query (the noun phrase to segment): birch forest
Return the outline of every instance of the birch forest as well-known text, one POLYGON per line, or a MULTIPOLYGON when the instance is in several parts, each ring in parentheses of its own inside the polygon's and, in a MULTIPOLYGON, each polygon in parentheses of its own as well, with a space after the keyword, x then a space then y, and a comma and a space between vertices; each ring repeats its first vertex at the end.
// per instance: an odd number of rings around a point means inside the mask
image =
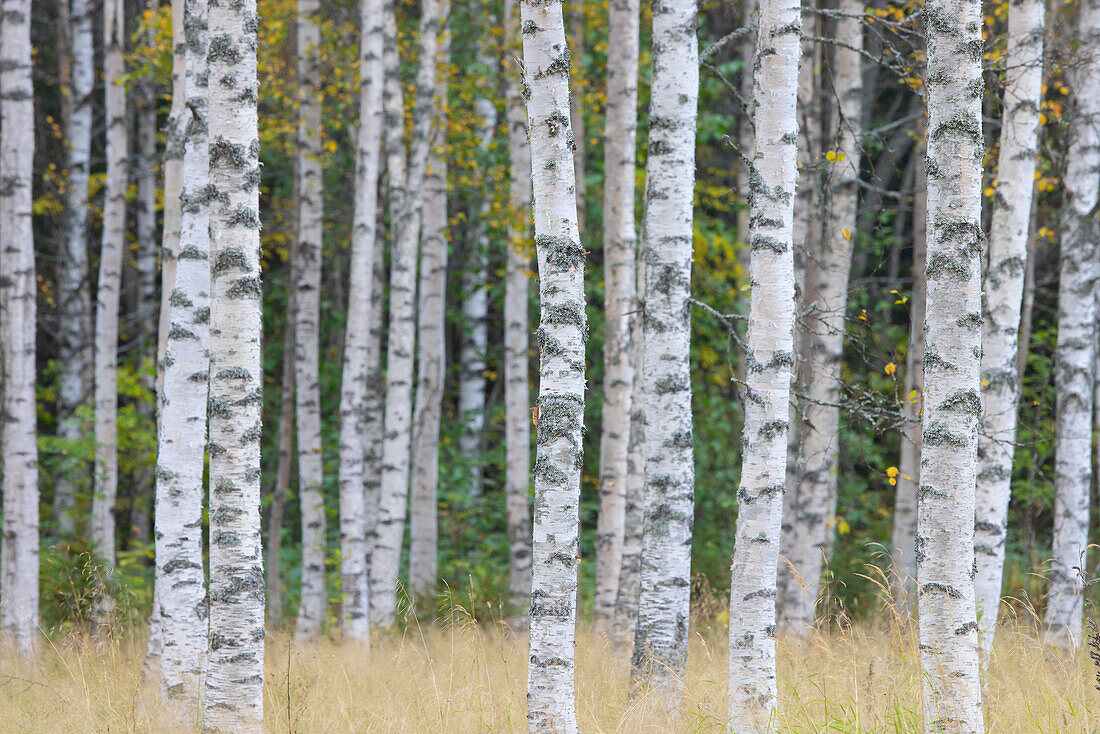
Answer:
POLYGON ((1100 0, 328 0, 0 0, 0 732, 470 732, 983 733, 1100 731, 1100 268, 1100 0))

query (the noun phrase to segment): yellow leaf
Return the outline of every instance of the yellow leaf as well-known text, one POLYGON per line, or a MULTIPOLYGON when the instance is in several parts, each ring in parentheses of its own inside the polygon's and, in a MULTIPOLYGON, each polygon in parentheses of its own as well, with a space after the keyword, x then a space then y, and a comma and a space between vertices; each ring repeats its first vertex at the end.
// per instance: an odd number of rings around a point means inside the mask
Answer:
POLYGON ((884 372, 888 375, 893 376, 896 372, 896 364, 890 361, 884 368, 884 372))
POLYGON ((825 156, 828 161, 833 162, 837 160, 837 153, 831 150, 826 152, 825 156))
POLYGON ((896 478, 899 474, 899 469, 895 466, 891 466, 886 469, 887 475, 892 478, 896 478))
POLYGON ((847 240, 849 240, 851 235, 851 231, 847 229, 843 229, 842 232, 843 237, 847 240))

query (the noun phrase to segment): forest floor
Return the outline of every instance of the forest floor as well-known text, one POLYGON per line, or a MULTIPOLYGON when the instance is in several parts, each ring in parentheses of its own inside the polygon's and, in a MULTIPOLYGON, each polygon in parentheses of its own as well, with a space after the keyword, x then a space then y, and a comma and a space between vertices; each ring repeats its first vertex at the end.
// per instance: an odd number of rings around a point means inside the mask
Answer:
MULTIPOLYGON (((426 628, 413 624, 400 634, 383 635, 369 658, 360 651, 328 641, 313 645, 297 645, 286 635, 277 632, 268 637, 265 726, 268 732, 441 732, 525 732, 526 639, 503 630, 466 622, 426 628)), ((919 732, 920 682, 915 635, 882 625, 852 625, 802 641, 779 639, 780 706, 779 732, 919 732)), ((0 668, 0 732, 39 733, 168 731, 151 691, 143 683, 143 641, 137 638, 99 647, 82 641, 44 643, 41 666, 20 666, 7 656, 0 668)), ((725 632, 720 621, 693 633, 686 683, 685 715, 675 723, 652 715, 644 701, 627 705, 628 652, 617 652, 609 642, 586 628, 579 635, 577 649, 577 709, 581 732, 723 732, 727 679, 725 632)), ((1096 671, 1085 650, 1075 660, 1044 653, 1034 628, 1019 622, 1002 628, 989 673, 985 706, 987 732, 1100 732, 1100 697, 1095 688, 1096 671)))

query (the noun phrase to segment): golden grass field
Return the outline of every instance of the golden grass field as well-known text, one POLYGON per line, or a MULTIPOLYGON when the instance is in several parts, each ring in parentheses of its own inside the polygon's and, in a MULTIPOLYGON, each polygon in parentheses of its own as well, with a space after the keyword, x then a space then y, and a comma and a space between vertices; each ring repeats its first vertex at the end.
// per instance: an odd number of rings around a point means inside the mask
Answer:
MULTIPOLYGON (((525 732, 526 640, 499 626, 480 626, 468 621, 424 628, 414 623, 402 633, 381 637, 370 657, 330 641, 301 647, 279 632, 268 638, 265 727, 268 732, 456 732, 525 732)), ((920 683, 914 635, 885 622, 880 625, 840 627, 807 641, 779 640, 780 696, 779 732, 913 732, 919 729, 920 683)), ((20 665, 7 655, 0 670, 0 733, 168 732, 154 694, 142 681, 143 641, 135 638, 100 647, 75 639, 44 644, 41 666, 20 665)), ((671 723, 648 711, 645 702, 627 705, 628 656, 586 628, 579 633, 577 651, 577 706, 581 732, 723 732, 727 677, 725 633, 720 621, 694 632, 686 681, 685 714, 671 723)), ((1100 732, 1100 696, 1094 686, 1095 670, 1085 651, 1074 661, 1044 653, 1035 629, 1018 621, 1002 629, 989 674, 985 709, 988 732, 1100 732)))

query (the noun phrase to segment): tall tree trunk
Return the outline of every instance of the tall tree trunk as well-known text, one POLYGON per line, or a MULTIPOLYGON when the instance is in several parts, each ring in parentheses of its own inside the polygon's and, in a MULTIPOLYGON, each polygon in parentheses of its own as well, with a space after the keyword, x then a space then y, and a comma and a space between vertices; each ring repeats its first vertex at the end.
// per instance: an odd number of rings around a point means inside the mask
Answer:
POLYGON ((299 90, 297 171, 299 179, 297 255, 299 259, 296 269, 295 384, 302 543, 301 596, 295 630, 297 639, 313 639, 319 634, 327 605, 325 578, 326 533, 321 430, 319 360, 323 214, 323 173, 321 165, 321 105, 319 0, 297 0, 298 86, 299 90))
POLYGON ((586 213, 586 153, 587 139, 585 131, 583 89, 585 85, 584 78, 584 58, 586 29, 585 0, 572 0, 570 4, 568 44, 571 56, 576 61, 571 66, 571 82, 570 115, 574 137, 574 162, 575 194, 578 217, 578 226, 582 236, 585 231, 586 213))
POLYGON ((1022 0, 1009 8, 1007 57, 1008 73, 1004 95, 1004 118, 1001 127, 997 174, 998 184, 993 209, 985 284, 981 372, 983 409, 978 449, 979 464, 976 489, 975 556, 975 596, 983 665, 987 661, 992 648, 1001 594, 1019 391, 1017 372, 1018 339, 1027 257, 1039 128, 1039 112, 1043 71, 1043 33, 1045 9, 1042 0, 1022 0))
MULTIPOLYGON (((414 595, 423 596, 434 592, 438 579, 438 505, 439 441, 445 373, 445 340, 446 280, 448 253, 447 164, 447 82, 445 76, 438 84, 433 101, 434 131, 426 178, 418 299, 417 344, 419 350, 413 432, 410 537, 410 589, 414 595)), ((439 61, 446 66, 450 66, 450 33, 441 28, 439 61)), ((440 16, 444 24, 449 13, 449 0, 440 0, 440 16)))
POLYGON ((506 466, 505 475, 506 517, 509 546, 509 595, 518 626, 527 626, 526 614, 531 592, 531 572, 530 445, 529 378, 528 352, 530 341, 528 303, 530 258, 531 162, 525 104, 519 86, 522 80, 522 66, 515 61, 522 54, 519 11, 516 3, 504 2, 504 22, 509 52, 505 57, 507 76, 507 121, 508 149, 511 168, 509 194, 510 212, 506 262, 504 309, 504 346, 506 466))
MULTIPOLYGON (((630 427, 627 460, 627 480, 624 506, 624 533, 621 568, 616 603, 613 633, 616 643, 632 645, 638 614, 639 586, 642 563, 642 545, 645 517, 645 411, 644 388, 644 319, 637 315, 631 322, 631 334, 634 368, 632 384, 630 427)), ((645 268, 641 253, 636 247, 634 268, 637 287, 636 300, 639 305, 645 302, 645 268)))
MULTIPOLYGON (((376 239, 373 251, 373 285, 370 297, 372 302, 368 335, 367 391, 364 404, 364 441, 366 448, 363 480, 365 499, 366 544, 368 576, 368 588, 372 582, 372 558, 378 535, 378 519, 381 489, 385 386, 382 372, 383 336, 385 325, 385 287, 387 276, 385 265, 385 250, 382 236, 385 226, 385 209, 380 204, 377 208, 378 215, 375 227, 376 239)), ((375 614, 377 608, 372 596, 369 604, 371 615, 375 614)), ((372 626, 378 623, 372 615, 371 620, 372 626)), ((382 201, 380 192, 377 200, 382 201)))
MULTIPOLYGON (((59 376, 57 410, 59 438, 74 442, 82 436, 82 425, 75 412, 89 394, 89 354, 92 342, 92 311, 87 247, 88 195, 93 120, 92 99, 94 83, 94 39, 93 22, 94 4, 89 0, 71 0, 69 39, 72 57, 71 66, 70 113, 66 120, 65 138, 67 142, 65 167, 69 175, 65 197, 64 234, 58 275, 59 307, 57 331, 59 344, 59 376)), ((81 463, 70 454, 62 461, 55 484, 54 513, 63 532, 71 532, 75 526, 74 512, 78 479, 85 473, 81 463)))
MULTIPOLYGON (((105 111, 107 163, 102 242, 97 297, 95 340, 95 474, 91 533, 93 545, 106 573, 112 573, 115 565, 115 516, 118 485, 117 376, 120 290, 124 248, 126 244, 126 198, 128 183, 128 131, 126 123, 126 92, 122 78, 124 73, 125 15, 122 0, 108 0, 104 3, 103 40, 105 52, 105 111)), ((105 587, 97 604, 96 623, 98 627, 108 623, 112 602, 105 587)))
POLYGON ((783 549, 786 557, 801 578, 801 583, 788 583, 782 603, 785 623, 797 632, 807 631, 815 625, 815 611, 821 583, 823 559, 829 550, 835 527, 840 426, 839 402, 849 276, 852 257, 852 237, 856 228, 862 128, 862 83, 861 64, 863 3, 852 0, 841 0, 834 35, 847 41, 852 47, 836 47, 831 84, 838 98, 836 124, 831 143, 836 159, 826 168, 825 176, 828 195, 820 248, 807 260, 802 299, 808 310, 804 339, 808 358, 803 371, 808 398, 803 404, 800 426, 803 462, 794 510, 784 524, 791 524, 794 543, 783 549))
POLYGON ((775 620, 777 568, 786 466, 794 318, 793 199, 796 177, 797 90, 801 24, 799 7, 774 0, 760 0, 756 61, 753 90, 755 142, 750 198, 751 298, 749 318, 743 461, 731 581, 729 717, 731 731, 770 731, 770 715, 776 705, 775 620))
POLYGON ((917 492, 919 484, 921 448, 921 421, 924 387, 924 368, 922 363, 925 341, 924 331, 926 292, 924 273, 926 268, 927 200, 927 182, 924 164, 916 167, 912 212, 913 249, 912 270, 913 283, 909 305, 910 316, 909 341, 907 349, 904 416, 907 422, 902 434, 895 500, 892 551, 891 587, 895 608, 906 616, 912 611, 915 598, 916 566, 917 492))
MULTIPOLYGON (((185 0, 170 0, 172 19, 172 97, 170 113, 165 128, 163 215, 160 255, 161 269, 161 292, 157 325, 155 393, 156 397, 158 433, 163 394, 165 360, 171 321, 171 295, 174 289, 182 214, 182 161, 184 153, 185 120, 189 117, 185 105, 186 69, 184 23, 185 0)), ((156 677, 163 645, 163 611, 159 597, 159 586, 154 579, 153 599, 146 653, 145 668, 150 677, 156 677)), ((154 486, 154 504, 157 490, 154 486)))
MULTIPOLYGON (((799 184, 795 193, 793 236, 794 275, 796 306, 800 313, 807 313, 810 303, 805 288, 807 262, 821 255, 823 244, 823 158, 824 132, 821 81, 821 44, 805 39, 802 43, 804 55, 799 67, 797 104, 799 184)), ((803 457, 801 427, 806 418, 806 405, 798 397, 806 392, 810 368, 808 361, 810 336, 796 318, 795 325, 791 407, 788 434, 788 448, 780 552, 784 560, 780 562, 777 586, 777 611, 785 625, 788 621, 785 606, 788 593, 792 598, 793 613, 800 614, 799 605, 805 606, 804 583, 800 575, 805 564, 798 556, 800 549, 803 557, 812 551, 801 548, 810 543, 807 526, 815 519, 802 510, 802 504, 813 500, 803 497, 800 484, 803 457), (799 577, 794 579, 789 564, 793 564, 799 577)), ((822 18, 811 14, 804 23, 810 25, 805 31, 810 35, 821 35, 817 30, 822 18)), ((803 11, 813 11, 814 0, 806 0, 803 11)), ((823 548, 812 548, 813 558, 819 558, 823 548)), ((801 628, 803 623, 795 622, 794 627, 801 628)))
POLYGON ((264 581, 260 526, 260 452, 262 392, 262 302, 258 204, 260 175, 257 117, 257 20, 255 0, 211 5, 209 15, 209 78, 217 81, 209 86, 210 180, 215 203, 209 215, 212 249, 210 407, 209 411, 210 551, 210 653, 204 700, 204 727, 217 731, 260 732, 262 725, 264 638, 264 581))
POLYGON ((920 645, 926 732, 978 732, 983 731, 973 576, 974 495, 977 470, 977 443, 980 414, 981 286, 982 93, 981 8, 978 0, 936 0, 926 5, 928 48, 926 83, 928 89, 926 314, 925 318, 924 391, 916 548, 920 645))
POLYGON ((657 706, 671 713, 680 710, 687 653, 690 610, 691 544, 694 513, 694 472, 690 361, 690 289, 693 248, 693 206, 698 78, 697 8, 694 0, 670 0, 653 7, 653 76, 646 178, 647 184, 643 232, 645 271, 644 335, 645 465, 644 516, 638 610, 630 677, 636 694, 644 689, 657 706))
MULTIPOLYGON (((1095 361, 1096 305, 1093 293, 1098 275, 1097 241, 1100 236, 1096 215, 1100 190, 1100 71, 1094 63, 1082 63, 1071 68, 1067 77, 1071 91, 1073 131, 1069 145, 1065 178, 1066 202, 1062 213, 1061 258, 1055 384, 1057 397, 1054 530, 1052 541, 1052 563, 1046 609, 1047 639, 1052 646, 1069 652, 1080 645, 1090 506, 1093 390, 1095 361)), ((1089 0, 1080 4, 1077 33, 1080 50, 1091 55, 1100 50, 1100 1, 1089 0)))
MULTIPOLYGON (((283 614, 282 581, 280 565, 283 526, 287 497, 291 482, 294 459, 293 455, 294 389, 294 347, 295 341, 293 291, 291 287, 291 295, 284 327, 283 342, 284 356, 282 368, 279 419, 276 444, 278 453, 275 483, 273 487, 268 519, 266 554, 266 592, 267 622, 270 629, 281 627, 283 614)), ((291 260, 295 259, 292 245, 291 260)))
POLYGON ((207 0, 186 0, 184 24, 189 30, 185 52, 186 121, 184 125, 180 237, 175 281, 170 298, 170 330, 164 364, 164 384, 160 410, 156 480, 156 571, 155 582, 164 642, 160 661, 161 689, 168 699, 178 701, 179 723, 193 723, 200 706, 207 645, 207 609, 202 534, 204 456, 207 436, 207 404, 210 368, 210 315, 209 154, 207 134, 206 38, 207 0))
POLYGON ((351 263, 340 412, 341 421, 339 459, 342 617, 343 637, 370 645, 370 623, 366 501, 364 464, 368 450, 366 424, 366 404, 372 359, 370 327, 373 309, 377 307, 373 299, 375 249, 381 245, 376 229, 382 129, 383 24, 382 0, 361 0, 359 5, 361 34, 359 61, 360 85, 351 263))
POLYGON ((584 287, 584 250, 578 229, 573 156, 574 133, 570 125, 569 55, 560 0, 523 0, 520 7, 524 73, 523 88, 529 120, 535 240, 540 278, 540 326, 536 334, 540 351, 540 378, 537 417, 532 583, 528 680, 528 718, 531 734, 571 734, 577 732, 574 692, 574 658, 579 540, 579 511, 584 399, 584 343, 587 332, 584 287))
POLYGON ((611 634, 622 564, 628 461, 634 365, 631 324, 636 307, 635 174, 639 45, 639 6, 637 0, 615 0, 609 4, 609 37, 614 41, 609 50, 606 117, 604 136, 604 233, 605 300, 604 401, 600 448, 600 507, 597 526, 595 622, 598 630, 611 634))
MULTIPOLYGON (((481 495, 483 440, 484 436, 488 334, 488 254, 490 243, 487 221, 491 215, 493 181, 487 176, 480 187, 481 201, 477 212, 471 212, 472 226, 468 251, 464 264, 462 280, 463 300, 462 304, 463 326, 461 337, 458 407, 463 426, 459 439, 460 450, 469 463, 468 494, 475 498, 481 495)), ((488 168, 498 115, 494 101, 489 95, 475 99, 475 108, 480 123, 478 131, 480 153, 484 166, 488 168)), ((499 75, 498 60, 479 51, 477 63, 490 69, 488 76, 491 81, 488 94, 495 95, 497 91, 496 79, 499 75)), ((486 26, 493 25, 492 14, 486 7, 486 26)))
POLYGON ((438 0, 425 0, 421 5, 420 34, 412 133, 406 169, 403 117, 405 108, 400 88, 398 48, 392 2, 386 0, 386 77, 384 94, 387 166, 391 189, 391 218, 394 242, 391 252, 390 300, 381 483, 377 520, 377 538, 370 572, 372 625, 391 626, 393 622, 408 499, 411 438, 413 362, 415 343, 417 251, 420 237, 424 182, 429 154, 440 20, 438 0))
POLYGON ((3 530, 0 542, 0 640, 15 646, 26 659, 38 656, 39 504, 36 405, 36 303, 37 291, 32 220, 34 135, 34 99, 32 81, 31 0, 4 0, 0 5, 0 127, 5 132, 0 138, 0 230, 6 242, 0 253, 0 267, 6 278, 0 279, 0 413, 4 418, 0 423, 0 470, 3 498, 3 530))

